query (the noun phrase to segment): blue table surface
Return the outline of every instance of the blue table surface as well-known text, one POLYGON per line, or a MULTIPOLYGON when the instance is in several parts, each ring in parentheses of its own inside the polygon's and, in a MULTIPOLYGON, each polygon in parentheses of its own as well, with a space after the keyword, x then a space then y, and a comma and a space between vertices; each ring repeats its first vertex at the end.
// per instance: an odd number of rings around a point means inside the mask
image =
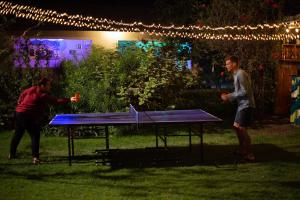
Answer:
POLYGON ((69 114, 58 114, 51 120, 49 124, 54 126, 73 125, 107 125, 146 124, 172 123, 180 123, 215 122, 219 122, 223 120, 215 116, 200 109, 194 109, 192 110, 180 110, 158 111, 147 111, 139 112, 136 114, 129 112, 120 112, 98 113, 91 113, 69 114))

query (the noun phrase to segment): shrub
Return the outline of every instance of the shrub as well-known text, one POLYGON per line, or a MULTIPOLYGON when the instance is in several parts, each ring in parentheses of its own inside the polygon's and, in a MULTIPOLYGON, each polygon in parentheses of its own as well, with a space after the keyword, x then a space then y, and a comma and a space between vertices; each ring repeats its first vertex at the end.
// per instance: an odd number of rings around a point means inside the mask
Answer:
POLYGON ((77 66, 70 62, 66 62, 63 64, 64 72, 65 79, 61 82, 66 84, 64 88, 67 96, 72 96, 75 92, 79 92, 81 95, 81 101, 77 104, 72 105, 73 112, 100 112, 117 111, 121 109, 121 103, 117 96, 117 92, 119 80, 119 74, 115 72, 117 71, 115 61, 116 63, 116 56, 115 52, 103 49, 102 47, 93 46, 91 54, 88 59, 84 60, 77 66))
POLYGON ((132 103, 142 109, 164 109, 173 104, 178 100, 178 93, 187 88, 200 86, 198 85, 198 77, 194 76, 189 70, 179 67, 175 62, 180 61, 176 55, 177 51, 173 48, 164 48, 159 56, 154 56, 153 49, 147 51, 134 47, 130 47, 125 50, 119 59, 120 88, 119 93, 120 96, 126 104, 132 103))

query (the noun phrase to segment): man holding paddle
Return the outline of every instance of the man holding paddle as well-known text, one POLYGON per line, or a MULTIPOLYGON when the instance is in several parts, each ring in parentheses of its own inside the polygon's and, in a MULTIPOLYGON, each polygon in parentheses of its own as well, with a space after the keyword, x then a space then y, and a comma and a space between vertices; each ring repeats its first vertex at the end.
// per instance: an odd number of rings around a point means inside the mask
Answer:
POLYGON ((247 128, 250 124, 252 120, 252 117, 255 106, 253 91, 252 89, 250 76, 243 70, 239 66, 239 59, 235 56, 230 56, 226 58, 226 67, 227 71, 233 75, 234 81, 234 88, 235 88, 234 92, 226 94, 226 93, 221 94, 221 99, 224 101, 237 101, 238 105, 234 122, 233 127, 234 125, 239 142, 239 149, 236 150, 235 153, 243 157, 244 161, 251 162, 255 161, 255 157, 252 152, 251 147, 251 141, 250 137, 247 132, 247 128))
POLYGON ((23 91, 20 95, 17 103, 15 115, 15 132, 13 136, 11 141, 10 152, 8 158, 11 159, 16 157, 17 147, 20 141, 26 130, 27 130, 29 134, 31 139, 32 157, 32 164, 40 164, 39 153, 40 135, 41 123, 41 119, 47 105, 50 104, 54 105, 65 104, 69 102, 77 102, 80 100, 80 96, 76 95, 70 98, 58 98, 54 97, 49 94, 51 89, 51 81, 46 78, 42 78, 39 82, 37 86, 33 86, 23 91))

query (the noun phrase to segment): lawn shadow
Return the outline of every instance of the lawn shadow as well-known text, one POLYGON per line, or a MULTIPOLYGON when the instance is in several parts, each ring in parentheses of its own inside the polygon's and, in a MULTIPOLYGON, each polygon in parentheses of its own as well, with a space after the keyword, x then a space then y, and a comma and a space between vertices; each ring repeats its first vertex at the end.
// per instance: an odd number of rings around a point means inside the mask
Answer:
MULTIPOLYGON (((210 165, 220 166, 225 165, 231 165, 242 164, 241 158, 233 154, 234 150, 236 149, 236 145, 204 144, 203 159, 202 161, 201 156, 200 145, 193 145, 191 149, 185 146, 171 146, 167 148, 159 147, 161 148, 146 148, 122 149, 98 150, 96 154, 82 155, 75 155, 72 160, 73 165, 83 163, 95 163, 98 165, 108 165, 115 169, 118 168, 136 168, 159 167, 175 167, 179 166, 210 165)), ((256 157, 256 163, 277 162, 275 161, 284 162, 300 163, 300 158, 295 153, 289 152, 273 144, 253 144, 253 151, 256 157)), ((68 164, 68 156, 50 156, 42 158, 43 164, 57 164, 64 163, 68 164)), ((17 162, 9 163, 6 165, 31 165, 31 161, 27 161, 23 163, 17 162)))
MULTIPOLYGON (((116 149, 108 151, 99 151, 96 163, 101 164, 110 164, 112 168, 129 168, 164 167, 188 166, 199 165, 215 165, 219 166, 224 165, 241 164, 243 163, 241 158, 233 154, 233 152, 236 147, 235 145, 204 145, 203 160, 201 158, 200 145, 194 145, 191 150, 186 147, 182 147, 174 146, 166 148, 148 148, 126 149, 116 149)), ((253 146, 253 151, 256 156, 256 163, 274 162, 278 161, 300 163, 300 158, 293 153, 286 151, 273 144, 257 144, 253 146)))
MULTIPOLYGON (((296 154, 287 151, 273 144, 253 144, 252 147, 253 152, 256 157, 256 163, 277 162, 277 161, 282 162, 287 162, 300 163, 300 158, 296 156, 296 154)), ((228 164, 228 160, 235 160, 239 161, 239 157, 238 157, 233 153, 237 146, 233 145, 205 145, 204 153, 204 157, 205 163, 209 164, 210 163, 216 161, 221 164, 228 164)))

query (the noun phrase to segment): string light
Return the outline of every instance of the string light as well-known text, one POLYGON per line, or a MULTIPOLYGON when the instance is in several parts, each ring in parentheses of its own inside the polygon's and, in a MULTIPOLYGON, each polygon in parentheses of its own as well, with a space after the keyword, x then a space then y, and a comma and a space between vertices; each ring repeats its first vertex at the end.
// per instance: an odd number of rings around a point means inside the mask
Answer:
POLYGON ((39 8, 10 3, 10 2, 0 1, 0 15, 14 15, 15 17, 28 19, 32 20, 79 28, 86 28, 92 30, 114 31, 125 32, 139 32, 151 35, 178 38, 185 38, 207 40, 283 40, 287 40, 299 38, 299 34, 300 20, 270 24, 259 24, 255 26, 246 25, 240 26, 226 26, 222 27, 198 26, 194 25, 188 26, 178 26, 172 25, 166 26, 153 24, 149 25, 138 22, 129 23, 119 22, 112 20, 95 18, 90 16, 74 15, 70 15, 66 13, 59 13, 56 11, 50 10, 46 10, 39 8))

